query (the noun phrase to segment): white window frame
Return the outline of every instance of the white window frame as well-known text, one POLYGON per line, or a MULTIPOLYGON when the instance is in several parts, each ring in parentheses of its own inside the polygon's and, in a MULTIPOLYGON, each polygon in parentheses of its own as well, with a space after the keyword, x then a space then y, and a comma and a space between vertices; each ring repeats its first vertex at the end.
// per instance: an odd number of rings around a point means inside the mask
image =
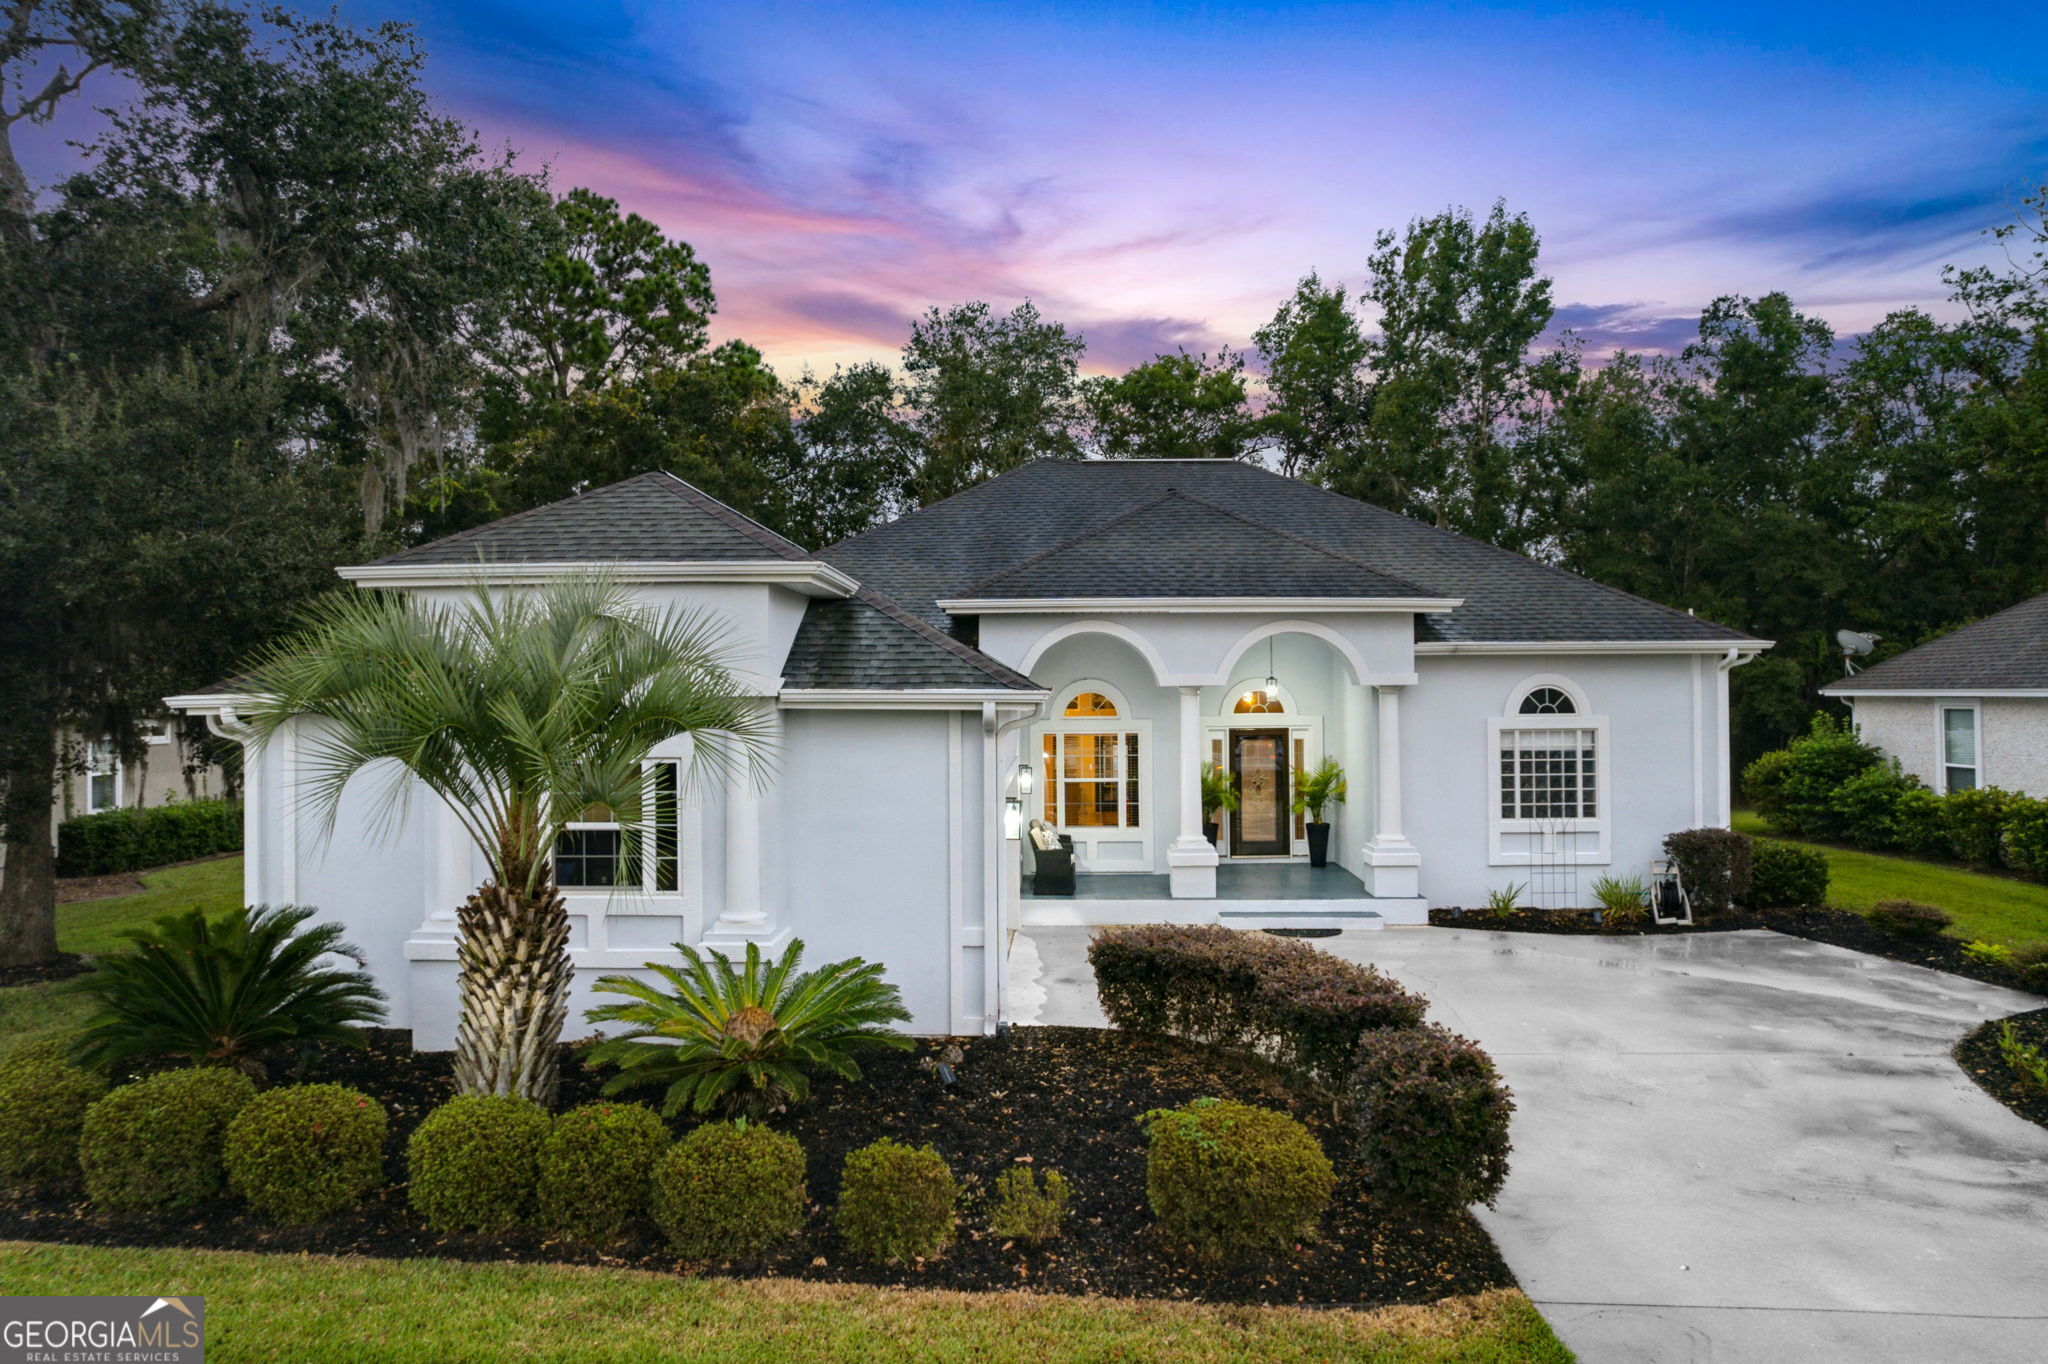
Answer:
MULTIPOLYGON (((665 751, 666 745, 643 761, 643 772, 663 763, 674 764, 677 773, 676 886, 671 890, 658 890, 658 871, 652 856, 643 857, 641 882, 635 886, 557 886, 573 913, 588 914, 599 908, 607 915, 686 915, 689 906, 702 902, 701 811, 699 802, 690 799, 691 765, 687 752, 665 751)), ((563 826, 565 831, 612 830, 624 827, 616 821, 570 821, 563 826)), ((641 824, 639 837, 650 840, 653 828, 651 821, 641 824)))
POLYGON ((1949 771, 1951 767, 1968 767, 1978 788, 1985 786, 1983 767, 1983 738, 1981 705, 1976 699, 1957 701, 1942 701, 1934 709, 1936 790, 1945 796, 1949 791, 1949 771), (1952 711, 1965 711, 1971 714, 1972 755, 1970 763, 1949 763, 1947 747, 1947 714, 1952 711))
MULTIPOLYGON (((1237 713, 1234 708, 1239 698, 1249 691, 1264 690, 1264 672, 1237 679, 1220 694, 1218 713, 1202 715, 1203 741, 1202 764, 1221 759, 1222 769, 1229 772, 1230 731, 1242 729, 1282 729, 1287 730, 1290 773, 1293 769, 1293 750, 1298 742, 1304 750, 1304 765, 1312 771, 1329 753, 1324 746, 1324 717, 1299 711, 1296 693, 1284 682, 1277 689, 1284 708, 1280 713, 1237 713)), ((1290 831, 1301 825, 1305 830, 1290 837, 1290 853, 1282 855, 1259 855, 1246 860, 1256 861, 1305 860, 1308 856, 1304 815, 1289 814, 1290 831)), ((1220 812, 1217 847, 1221 857, 1229 861, 1231 813, 1220 812)))
POLYGON ((1605 865, 1611 863, 1611 829, 1616 797, 1608 716, 1591 713, 1583 688, 1568 678, 1551 673, 1524 678, 1510 691, 1502 716, 1487 719, 1485 799, 1489 837, 1489 864, 1496 866, 1550 865, 1560 859, 1574 865, 1605 865), (1502 815, 1501 765, 1506 734, 1542 730, 1588 731, 1593 735, 1594 773, 1592 788, 1594 816, 1564 819, 1513 819, 1502 815), (1520 705, 1531 692, 1544 687, 1555 687, 1571 698, 1576 712, 1569 714, 1521 714, 1520 705), (1504 845, 1511 838, 1525 845, 1540 834, 1545 846, 1536 850, 1510 850, 1504 845), (1572 835, 1577 850, 1560 853, 1555 843, 1558 835, 1572 835))
POLYGON ((85 760, 85 799, 86 813, 94 814, 122 808, 124 798, 122 763, 111 739, 104 738, 87 742, 85 760), (94 797, 94 780, 101 776, 111 777, 112 800, 107 804, 99 804, 94 797))
MULTIPOLYGON (((1032 760, 1035 778, 1048 789, 1035 789, 1026 818, 1042 818, 1048 800, 1060 818, 1050 821, 1059 832, 1073 837, 1078 872, 1153 872, 1154 831, 1161 811, 1171 805, 1160 801, 1154 783, 1155 756, 1151 720, 1136 717, 1123 690, 1100 678, 1081 678, 1057 690, 1048 720, 1032 728, 1032 760), (1117 825, 1069 826, 1062 822, 1065 813, 1063 764, 1066 734, 1136 734, 1139 750, 1136 776, 1140 822, 1134 827, 1122 821, 1128 819, 1127 802, 1119 796, 1117 825), (1076 695, 1093 690, 1109 700, 1118 713, 1113 717, 1067 717, 1063 710, 1076 695), (1139 843, 1138 859, 1104 862, 1095 848, 1096 842, 1139 843), (1044 769, 1044 739, 1054 735, 1058 754, 1050 780, 1044 769)), ((1126 761, 1127 744, 1118 745, 1119 773, 1126 761)))

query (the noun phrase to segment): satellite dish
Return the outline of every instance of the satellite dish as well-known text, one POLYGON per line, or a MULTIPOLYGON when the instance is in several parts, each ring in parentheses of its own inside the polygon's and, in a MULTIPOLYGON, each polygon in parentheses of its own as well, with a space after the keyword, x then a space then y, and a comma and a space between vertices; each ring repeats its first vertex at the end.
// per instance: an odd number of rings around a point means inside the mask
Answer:
POLYGON ((1881 636, 1842 629, 1836 632, 1835 638, 1844 655, 1857 656, 1869 655, 1881 636))

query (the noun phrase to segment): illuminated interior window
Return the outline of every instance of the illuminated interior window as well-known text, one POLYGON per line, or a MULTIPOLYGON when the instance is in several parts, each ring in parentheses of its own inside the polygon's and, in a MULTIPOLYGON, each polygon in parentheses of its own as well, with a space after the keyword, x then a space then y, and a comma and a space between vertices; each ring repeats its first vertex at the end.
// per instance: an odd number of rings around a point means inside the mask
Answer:
POLYGON ((1064 711, 1064 716, 1076 718, 1116 717, 1118 712, 1113 702, 1103 695, 1092 691, 1077 693, 1067 704, 1064 711))
POLYGON ((1284 705, 1278 693, 1269 693, 1261 689, 1246 692, 1239 697, 1234 707, 1234 713, 1243 714, 1272 714, 1284 712, 1284 705))

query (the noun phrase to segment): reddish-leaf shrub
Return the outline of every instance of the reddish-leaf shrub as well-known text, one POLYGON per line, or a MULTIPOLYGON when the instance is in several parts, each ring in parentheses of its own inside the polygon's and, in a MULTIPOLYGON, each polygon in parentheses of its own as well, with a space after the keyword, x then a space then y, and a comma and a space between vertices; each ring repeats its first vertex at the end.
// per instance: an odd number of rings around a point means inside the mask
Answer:
POLYGON ((1361 1039, 1347 1097, 1352 1122, 1359 1136, 1358 1153, 1378 1197, 1411 1205, 1456 1208, 1472 1203, 1492 1204, 1507 1177, 1513 1099, 1487 1054, 1473 1043, 1436 1025, 1368 1032, 1361 1039))
POLYGON ((1736 904, 1746 902, 1753 882, 1753 841, 1748 835, 1722 828, 1699 828, 1666 835, 1664 850, 1675 862, 1696 915, 1707 916, 1725 913, 1736 904))
POLYGON ((1371 968, 1344 961, 1300 942, 1214 926, 1142 926, 1106 931, 1095 938, 1089 953, 1104 1010, 1114 1025, 1130 1031, 1167 1034, 1265 1055, 1333 1088, 1344 1083, 1359 1036, 1368 1030, 1414 1026, 1422 1020, 1428 1002, 1371 968))

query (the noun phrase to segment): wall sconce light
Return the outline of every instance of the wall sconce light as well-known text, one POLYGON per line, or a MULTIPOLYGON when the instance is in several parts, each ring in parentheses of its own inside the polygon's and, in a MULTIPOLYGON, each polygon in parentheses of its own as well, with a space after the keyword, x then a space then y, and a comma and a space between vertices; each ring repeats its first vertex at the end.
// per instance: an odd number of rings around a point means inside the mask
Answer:
POLYGON ((1023 816, 1022 800, 1012 796, 1005 801, 1004 823, 1005 837, 1011 840, 1020 839, 1023 816))
POLYGON ((1032 793, 1034 779, 1033 768, 1029 762, 1020 762, 1017 771, 1017 788, 1020 795, 1027 796, 1032 793))

